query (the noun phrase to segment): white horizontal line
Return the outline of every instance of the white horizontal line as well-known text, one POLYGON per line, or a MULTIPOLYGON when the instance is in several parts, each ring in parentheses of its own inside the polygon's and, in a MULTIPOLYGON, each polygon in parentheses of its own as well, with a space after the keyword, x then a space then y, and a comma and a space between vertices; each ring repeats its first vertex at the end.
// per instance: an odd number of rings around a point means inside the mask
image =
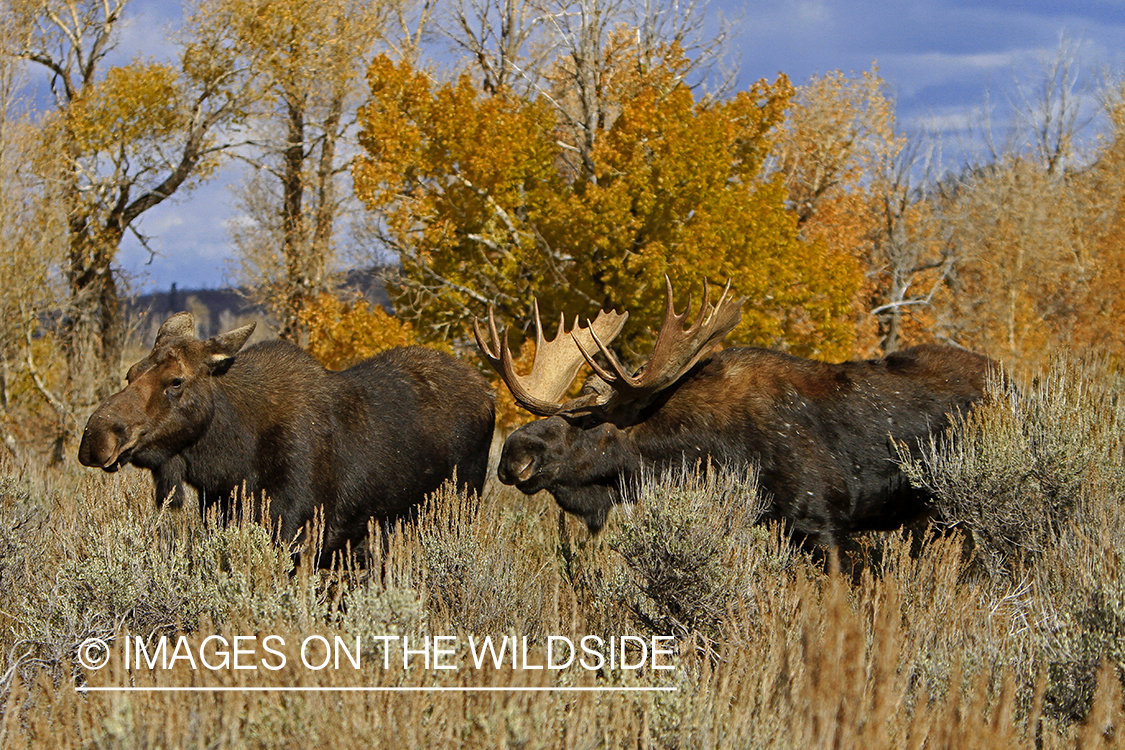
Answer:
POLYGON ((422 687, 297 687, 293 686, 197 687, 168 686, 164 687, 86 687, 78 686, 75 691, 82 693, 95 692, 675 692, 679 688, 673 687, 454 687, 444 686, 422 687))

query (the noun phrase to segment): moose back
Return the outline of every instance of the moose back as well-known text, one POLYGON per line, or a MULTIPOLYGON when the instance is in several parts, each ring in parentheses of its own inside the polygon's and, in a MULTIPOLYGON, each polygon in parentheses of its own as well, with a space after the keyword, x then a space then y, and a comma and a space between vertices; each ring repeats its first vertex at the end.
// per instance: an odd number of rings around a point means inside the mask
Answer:
POLYGON ((195 336, 192 315, 180 312, 163 323, 149 355, 129 368, 126 388, 105 400, 88 420, 79 451, 80 463, 113 472, 126 462, 152 470, 160 500, 174 493, 183 481, 198 491, 202 511, 217 503, 223 517, 230 517, 233 492, 241 488, 251 497, 269 496, 271 516, 282 540, 293 539, 321 506, 324 513, 323 555, 366 539, 368 519, 391 520, 403 516, 444 481, 456 475, 460 489, 482 492, 494 419, 494 399, 486 381, 473 368, 445 354, 420 347, 393 348, 341 372, 328 371, 299 347, 284 341, 269 341, 242 349, 254 328, 252 324, 203 341, 195 336))
POLYGON ((530 375, 517 375, 504 333, 498 331, 490 309, 487 333, 476 323, 477 343, 522 407, 544 418, 516 430, 506 440, 498 467, 499 480, 529 494, 547 489, 562 508, 583 518, 592 532, 601 529, 609 510, 642 475, 705 461, 730 470, 758 466, 761 489, 771 497, 768 516, 783 519, 795 537, 810 544, 833 545, 850 532, 896 528, 929 512, 928 495, 912 487, 899 468, 897 442, 914 452, 982 397, 991 364, 984 356, 946 346, 922 344, 878 359, 831 364, 750 346, 714 351, 740 320, 743 299, 730 300, 726 292, 713 308, 707 294, 692 326, 684 327, 688 312, 675 314, 669 280, 665 319, 649 360, 632 376, 607 346, 623 327, 627 314, 602 311, 594 322, 567 332, 561 320, 555 339, 545 341, 535 306, 536 354, 530 375), (564 397, 584 361, 594 370, 577 398, 564 397))

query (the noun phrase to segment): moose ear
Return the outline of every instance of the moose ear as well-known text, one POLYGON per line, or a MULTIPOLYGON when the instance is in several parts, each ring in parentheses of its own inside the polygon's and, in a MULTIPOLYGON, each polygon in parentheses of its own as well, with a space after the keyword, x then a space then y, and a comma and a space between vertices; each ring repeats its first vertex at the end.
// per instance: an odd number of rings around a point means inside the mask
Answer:
POLYGON ((168 340, 174 338, 194 338, 194 318, 190 312, 181 312, 175 314, 166 320, 159 329, 155 340, 154 349, 159 347, 168 340))
POLYGON ((211 338, 204 342, 205 350, 208 356, 208 363, 212 371, 216 373, 223 371, 229 366, 234 354, 242 348, 256 327, 256 322, 211 338))

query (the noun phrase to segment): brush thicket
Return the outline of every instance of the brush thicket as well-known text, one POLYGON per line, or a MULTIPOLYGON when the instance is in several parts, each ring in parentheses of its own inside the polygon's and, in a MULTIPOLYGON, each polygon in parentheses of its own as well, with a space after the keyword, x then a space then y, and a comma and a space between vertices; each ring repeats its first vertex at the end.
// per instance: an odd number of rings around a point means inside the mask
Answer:
POLYGON ((909 468, 913 479, 932 488, 953 528, 920 544, 902 531, 874 539, 879 553, 847 576, 791 546, 778 526, 758 524, 763 500, 752 476, 703 471, 647 478, 636 490, 637 503, 617 508, 599 537, 559 513, 553 501, 490 484, 481 500, 443 488, 421 509, 416 523, 373 532, 365 547, 327 572, 273 544, 269 530, 247 522, 221 527, 183 511, 155 510, 148 476, 130 468, 113 475, 0 464, 0 745, 17 747, 122 747, 429 746, 551 748, 891 747, 1091 747, 1119 742, 1123 716, 1120 670, 1125 661, 1125 583, 1117 374, 1107 363, 1062 362, 1040 381, 1018 389, 998 385, 992 402, 909 468), (291 645, 310 635, 362 641, 362 666, 312 670, 291 659, 281 670, 125 669, 118 658, 94 673, 76 666, 77 646, 87 638, 141 638, 148 646, 184 635, 194 648, 213 635, 278 635, 291 645), (530 664, 543 664, 547 636, 673 636, 675 669, 523 669, 507 663, 477 669, 466 647, 447 659, 456 669, 401 668, 401 651, 375 643, 374 636, 483 638, 528 637, 530 664), (355 692, 87 693, 80 686, 264 687, 675 687, 673 692, 355 692))

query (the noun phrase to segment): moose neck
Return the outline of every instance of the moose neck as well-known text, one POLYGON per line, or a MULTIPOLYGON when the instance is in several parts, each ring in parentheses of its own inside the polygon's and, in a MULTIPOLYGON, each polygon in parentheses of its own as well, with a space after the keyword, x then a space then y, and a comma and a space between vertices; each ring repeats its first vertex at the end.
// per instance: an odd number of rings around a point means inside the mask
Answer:
POLYGON ((226 495, 243 481, 247 482, 249 491, 256 490, 257 478, 245 475, 246 467, 252 466, 255 449, 252 427, 254 421, 245 411, 245 405, 242 398, 232 398, 225 378, 237 376, 236 365, 228 372, 212 382, 212 411, 210 419, 198 439, 180 453, 186 464, 186 481, 204 495, 226 495))
POLYGON ((291 399, 294 386, 278 376, 278 368, 270 367, 272 350, 284 348, 272 343, 252 347, 237 355, 228 370, 210 379, 211 414, 198 440, 183 450, 182 455, 186 462, 186 478, 189 484, 208 494, 225 495, 245 482, 247 490, 253 492, 260 488, 261 478, 247 473, 249 468, 256 465, 255 456, 263 452, 262 442, 278 432, 274 427, 285 412, 285 402, 291 399))

